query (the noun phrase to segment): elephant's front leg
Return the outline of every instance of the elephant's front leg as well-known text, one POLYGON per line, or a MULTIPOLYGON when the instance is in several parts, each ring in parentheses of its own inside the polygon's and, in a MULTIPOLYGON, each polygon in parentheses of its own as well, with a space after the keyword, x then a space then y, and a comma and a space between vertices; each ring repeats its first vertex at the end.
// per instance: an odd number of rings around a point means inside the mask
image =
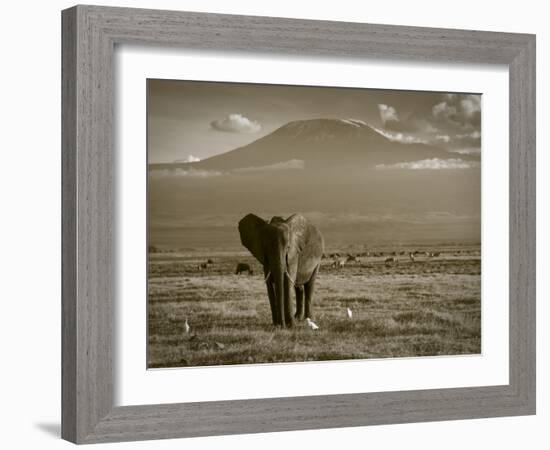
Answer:
POLYGON ((304 287, 302 286, 295 286, 296 304, 296 310, 295 319, 298 320, 303 320, 304 318, 304 287))
POLYGON ((274 286, 270 279, 266 280, 266 284, 270 305, 272 317, 272 323, 276 326, 281 325, 281 322, 279 318, 278 310, 277 306, 274 286))
POLYGON ((291 284, 288 276, 284 276, 284 299, 283 297, 284 304, 284 311, 285 323, 286 327, 291 328, 294 324, 294 320, 292 312, 291 284))
POLYGON ((312 306, 311 304, 314 292, 315 285, 316 281, 316 277, 318 272, 319 266, 317 266, 312 275, 309 281, 304 285, 305 293, 305 317, 308 318, 313 319, 312 314, 312 306))

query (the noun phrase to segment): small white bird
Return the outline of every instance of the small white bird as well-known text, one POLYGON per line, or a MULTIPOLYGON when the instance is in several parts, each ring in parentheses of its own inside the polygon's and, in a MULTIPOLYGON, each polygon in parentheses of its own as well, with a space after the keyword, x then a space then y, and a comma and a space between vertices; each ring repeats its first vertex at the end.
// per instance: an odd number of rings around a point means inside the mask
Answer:
POLYGON ((190 326, 189 326, 187 318, 185 319, 184 328, 186 334, 187 332, 187 335, 190 331, 190 326))
POLYGON ((347 315, 349 319, 352 319, 353 315, 353 314, 350 308, 347 308, 347 315))
POLYGON ((307 325, 313 330, 318 330, 319 328, 319 326, 314 323, 310 318, 306 318, 307 325))

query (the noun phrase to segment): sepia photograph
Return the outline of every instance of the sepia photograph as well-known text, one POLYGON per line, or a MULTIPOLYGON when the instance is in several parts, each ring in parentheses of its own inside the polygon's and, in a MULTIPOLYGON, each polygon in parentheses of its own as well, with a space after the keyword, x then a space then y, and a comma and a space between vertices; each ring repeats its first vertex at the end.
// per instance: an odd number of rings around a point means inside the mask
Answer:
POLYGON ((463 355, 481 354, 481 93, 468 93, 147 79, 147 368, 160 368, 463 355))

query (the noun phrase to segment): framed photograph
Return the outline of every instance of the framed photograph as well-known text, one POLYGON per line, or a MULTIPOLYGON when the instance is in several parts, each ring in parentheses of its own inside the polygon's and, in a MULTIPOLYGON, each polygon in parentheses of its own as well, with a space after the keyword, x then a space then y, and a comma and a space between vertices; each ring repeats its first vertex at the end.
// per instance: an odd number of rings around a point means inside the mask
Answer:
POLYGON ((87 6, 76 6, 62 12, 63 150, 62 436, 69 441, 83 443, 169 438, 535 414, 535 39, 534 35, 87 6))

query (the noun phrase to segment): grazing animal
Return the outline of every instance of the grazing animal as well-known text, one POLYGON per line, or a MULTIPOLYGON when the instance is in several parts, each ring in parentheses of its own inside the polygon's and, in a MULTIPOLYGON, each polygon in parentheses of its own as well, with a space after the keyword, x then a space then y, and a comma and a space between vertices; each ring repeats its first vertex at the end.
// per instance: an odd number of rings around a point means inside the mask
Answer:
POLYGON ((235 274, 238 275, 244 272, 248 272, 249 275, 253 275, 253 271, 249 264, 245 263, 238 263, 236 267, 236 271, 235 274))
POLYGON ((319 328, 319 326, 312 321, 308 316, 306 319, 306 320, 308 327, 313 330, 318 330, 319 328))
POLYGON ((347 315, 349 319, 352 319, 353 315, 353 314, 350 308, 348 306, 347 311, 347 315))
POLYGON ((241 242, 263 266, 266 286, 272 314, 272 321, 275 326, 292 327, 294 319, 301 320, 305 317, 312 317, 312 309, 311 305, 317 276, 324 250, 324 241, 320 231, 301 214, 294 214, 286 219, 279 217, 274 217, 268 222, 253 214, 249 214, 240 220, 238 226, 241 242), (296 311, 294 317, 291 310, 291 288, 294 288, 296 299, 296 311))
POLYGON ((386 265, 397 264, 398 262, 398 258, 394 257, 389 257, 385 259, 385 263, 386 265))
POLYGON ((189 326, 187 318, 185 320, 184 326, 184 330, 187 335, 190 331, 190 326, 189 326))
POLYGON ((208 269, 212 264, 213 266, 213 260, 211 259, 209 259, 205 262, 199 263, 197 267, 197 268, 199 271, 204 269, 208 269))
POLYGON ((332 264, 331 266, 339 269, 344 267, 346 263, 346 259, 335 259, 332 264))
POLYGON ((349 254, 346 259, 346 262, 354 262, 358 263, 360 262, 357 256, 356 256, 349 254))

